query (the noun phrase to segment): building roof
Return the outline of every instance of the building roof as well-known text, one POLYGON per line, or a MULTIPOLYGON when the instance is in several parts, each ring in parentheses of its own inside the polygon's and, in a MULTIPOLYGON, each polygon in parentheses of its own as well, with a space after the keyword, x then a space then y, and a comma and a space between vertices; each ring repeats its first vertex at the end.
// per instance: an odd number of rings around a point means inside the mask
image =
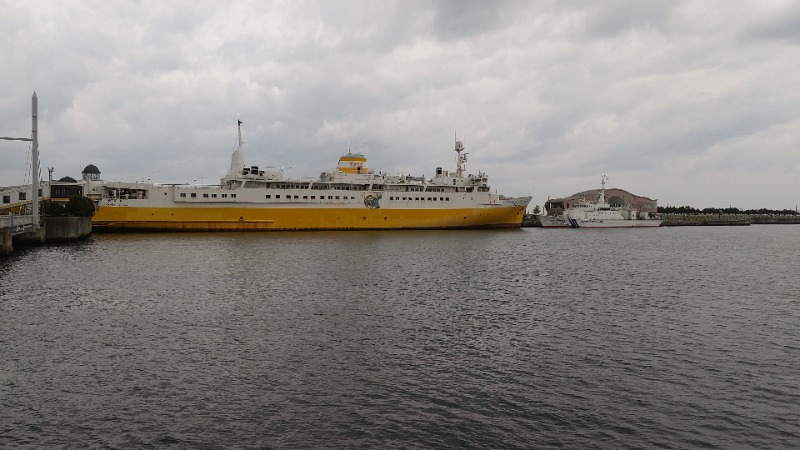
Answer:
MULTIPOLYGON (((564 202, 570 200, 575 200, 583 198, 589 200, 596 200, 598 197, 601 189, 592 189, 580 192, 579 192, 567 197, 547 199, 548 201, 555 202, 564 202)), ((609 199, 617 193, 612 191, 622 192, 644 201, 657 202, 657 199, 647 197, 634 194, 626 190, 618 188, 606 188, 606 194, 609 199)))
POLYGON ((93 164, 89 164, 84 168, 82 173, 100 174, 100 172, 98 168, 94 165, 93 164))
MULTIPOLYGON (((567 199, 588 198, 586 199, 592 198, 596 199, 599 195, 601 189, 591 189, 586 191, 578 192, 567 198, 567 199)), ((608 197, 611 190, 612 191, 619 191, 640 199, 642 200, 657 201, 656 199, 634 194, 626 190, 619 188, 606 188, 606 193, 608 197)))
POLYGON ((73 178, 68 176, 66 176, 59 179, 58 182, 67 182, 74 183, 77 181, 73 178))

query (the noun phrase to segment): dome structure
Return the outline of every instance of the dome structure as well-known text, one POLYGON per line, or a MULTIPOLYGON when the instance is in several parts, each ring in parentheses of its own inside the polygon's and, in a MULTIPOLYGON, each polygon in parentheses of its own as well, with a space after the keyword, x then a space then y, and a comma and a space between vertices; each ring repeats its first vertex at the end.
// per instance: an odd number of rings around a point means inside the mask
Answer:
POLYGON ((96 181, 100 180, 100 172, 98 168, 94 164, 89 164, 84 168, 82 172, 83 180, 90 181, 96 181))

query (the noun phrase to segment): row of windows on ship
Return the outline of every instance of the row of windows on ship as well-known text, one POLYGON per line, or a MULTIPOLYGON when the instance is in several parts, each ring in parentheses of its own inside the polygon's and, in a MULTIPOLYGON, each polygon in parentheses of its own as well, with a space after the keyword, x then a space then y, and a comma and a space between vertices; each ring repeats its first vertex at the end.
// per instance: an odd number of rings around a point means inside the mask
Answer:
MULTIPOLYGON (((368 185, 347 185, 341 186, 321 184, 317 185, 311 185, 311 190, 347 190, 362 191, 371 189, 368 185)), ((406 189, 401 189, 405 186, 400 185, 393 190, 404 190, 412 192, 445 192, 445 188, 441 187, 406 187, 406 189)), ((307 184, 281 184, 277 185, 271 185, 266 188, 279 189, 310 189, 307 184)), ((372 188, 376 190, 387 189, 392 189, 393 186, 374 185, 372 188)), ((453 191, 452 187, 449 191, 453 191)))
MULTIPOLYGON (((450 197, 410 197, 390 196, 388 200, 429 201, 450 201, 450 197)), ((342 199, 347 200, 349 196, 334 196, 328 195, 327 200, 338 200, 342 199)), ((201 198, 217 198, 218 194, 214 193, 203 193, 201 198)), ((317 200, 317 196, 302 195, 302 200, 317 200)), ((300 199, 301 196, 297 195, 286 195, 284 199, 300 199)), ((236 198, 236 194, 219 194, 223 198, 236 198)), ((189 193, 189 198, 198 198, 197 193, 189 193)), ((180 196, 182 198, 187 198, 187 193, 181 191, 180 196)), ((327 196, 320 195, 318 200, 325 200, 327 196)), ((280 194, 274 196, 274 198, 279 200, 282 198, 280 194)), ((272 195, 266 194, 265 199, 272 199, 272 195)), ((355 196, 350 196, 349 200, 355 200, 355 196)))

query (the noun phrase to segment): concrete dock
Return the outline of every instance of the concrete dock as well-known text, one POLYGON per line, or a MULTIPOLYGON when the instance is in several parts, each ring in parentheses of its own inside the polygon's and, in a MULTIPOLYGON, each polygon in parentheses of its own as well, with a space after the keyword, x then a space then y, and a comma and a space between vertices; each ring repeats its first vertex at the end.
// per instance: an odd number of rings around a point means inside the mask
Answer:
POLYGON ((41 226, 38 230, 14 234, 11 228, 0 228, 0 257, 11 255, 16 247, 42 245, 50 243, 56 243, 76 241, 85 239, 91 235, 92 228, 91 217, 71 217, 44 217, 41 226))

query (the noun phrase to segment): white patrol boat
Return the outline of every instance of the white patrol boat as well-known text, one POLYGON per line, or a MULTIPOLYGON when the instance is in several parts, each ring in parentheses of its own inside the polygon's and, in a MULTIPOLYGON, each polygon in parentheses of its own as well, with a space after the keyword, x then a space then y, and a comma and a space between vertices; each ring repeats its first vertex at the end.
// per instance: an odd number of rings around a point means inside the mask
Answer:
POLYGON ((601 175, 601 189, 596 203, 587 202, 585 198, 579 200, 565 209, 559 215, 537 215, 542 227, 549 228, 620 228, 643 227, 657 227, 661 225, 662 220, 647 218, 646 214, 641 214, 635 209, 628 207, 615 207, 606 202, 605 191, 606 175, 601 175))

